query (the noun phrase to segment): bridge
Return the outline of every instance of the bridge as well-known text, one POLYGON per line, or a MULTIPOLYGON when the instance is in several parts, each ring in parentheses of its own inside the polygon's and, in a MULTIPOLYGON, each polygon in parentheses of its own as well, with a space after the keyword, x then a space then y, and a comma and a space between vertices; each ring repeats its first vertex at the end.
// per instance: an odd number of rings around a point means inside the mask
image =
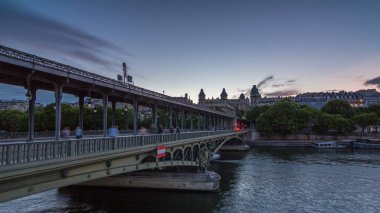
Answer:
POLYGON ((237 132, 230 130, 222 130, 220 131, 204 131, 175 134, 132 135, 113 138, 108 137, 81 139, 22 142, 0 143, 0 203, 9 200, 56 188, 62 187, 134 171, 158 168, 182 166, 206 167, 210 159, 210 154, 216 151, 227 142, 233 139, 244 140, 251 135, 249 130, 237 132), (165 146, 165 157, 157 158, 157 146, 165 146))
MULTIPOLYGON (((79 118, 78 125, 83 131, 83 110, 85 97, 103 99, 103 106, 107 106, 110 101, 112 108, 111 117, 113 126, 115 123, 115 108, 117 103, 127 103, 133 105, 133 130, 136 135, 138 131, 138 110, 139 106, 151 107, 153 114, 153 127, 157 130, 157 111, 159 107, 168 111, 168 126, 172 126, 173 116, 173 111, 181 115, 181 125, 176 124, 176 126, 181 126, 181 129, 200 130, 205 130, 214 127, 218 129, 233 129, 236 122, 236 117, 235 113, 225 112, 214 110, 201 105, 189 103, 164 94, 159 93, 103 76, 44 58, 40 57, 0 45, 0 83, 22 86, 26 89, 26 96, 29 101, 29 118, 28 141, 33 141, 35 138, 34 123, 34 117, 36 94, 36 90, 42 90, 53 91, 55 95, 55 140, 60 140, 61 120, 61 103, 63 93, 71 94, 78 97, 79 107, 79 118), (194 116, 198 117, 197 128, 193 124, 194 116), (186 117, 190 120, 190 127, 186 127, 186 117), (202 117, 203 125, 201 128, 200 117, 202 117)), ((108 113, 107 107, 104 107, 103 114, 103 137, 107 136, 107 119, 108 113)))

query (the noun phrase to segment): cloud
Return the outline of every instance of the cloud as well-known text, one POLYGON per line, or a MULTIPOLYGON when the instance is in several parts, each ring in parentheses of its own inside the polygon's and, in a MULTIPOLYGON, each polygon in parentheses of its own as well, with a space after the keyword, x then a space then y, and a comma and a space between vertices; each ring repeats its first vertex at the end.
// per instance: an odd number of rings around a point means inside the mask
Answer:
POLYGON ((262 89, 260 88, 265 87, 268 82, 274 79, 274 77, 275 76, 271 75, 267 77, 258 83, 257 88, 262 89))
POLYGON ((299 90, 295 89, 290 89, 288 90, 281 90, 273 92, 265 93, 264 94, 264 95, 273 97, 282 96, 288 96, 295 95, 299 93, 299 90))
POLYGON ((322 91, 325 92, 332 92, 333 93, 341 91, 342 90, 334 89, 330 89, 322 91))
POLYGON ((363 84, 366 86, 371 86, 373 85, 377 87, 378 88, 380 88, 380 76, 379 76, 377 77, 376 77, 372 79, 370 79, 364 82, 363 84))
POLYGON ((290 86, 294 84, 293 83, 297 82, 296 81, 295 79, 290 79, 292 80, 288 80, 283 83, 272 84, 271 86, 275 88, 282 87, 290 86))
POLYGON ((85 62, 105 68, 114 68, 123 61, 120 56, 129 54, 121 48, 106 40, 90 34, 55 20, 53 20, 16 5, 12 3, 4 1, 0 3, 0 25, 2 26, 0 30, 0 40, 5 40, 24 44, 52 53, 57 53, 61 56, 65 56, 72 60, 85 62))
POLYGON ((240 95, 236 95, 234 96, 239 97, 242 92, 246 97, 250 97, 250 94, 251 88, 242 89, 240 88, 236 88, 236 90, 239 94, 240 95))

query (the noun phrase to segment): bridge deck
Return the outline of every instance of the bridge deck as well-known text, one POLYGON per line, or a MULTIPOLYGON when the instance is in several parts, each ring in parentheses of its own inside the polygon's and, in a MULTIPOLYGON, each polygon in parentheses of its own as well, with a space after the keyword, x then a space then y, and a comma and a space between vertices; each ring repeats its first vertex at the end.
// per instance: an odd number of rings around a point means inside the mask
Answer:
POLYGON ((229 130, 224 130, 222 131, 218 131, 210 132, 210 131, 175 134, 160 134, 148 135, 126 136, 121 136, 116 138, 104 137, 94 138, 74 139, 55 141, 48 140, 28 142, 24 142, 0 143, 0 168, 5 165, 25 163, 27 162, 45 160, 79 155, 83 155, 108 151, 148 145, 164 143, 181 140, 208 136, 219 135, 234 132, 229 130))

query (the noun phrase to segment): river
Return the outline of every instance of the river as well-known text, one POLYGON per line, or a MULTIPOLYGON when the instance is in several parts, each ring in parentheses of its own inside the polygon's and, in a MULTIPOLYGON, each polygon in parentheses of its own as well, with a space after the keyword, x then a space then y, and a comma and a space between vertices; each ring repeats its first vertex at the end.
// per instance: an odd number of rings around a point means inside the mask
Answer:
POLYGON ((70 187, 53 190, 14 200, 0 204, 0 212, 126 212, 266 212, 380 212, 380 150, 317 150, 310 148, 255 148, 247 152, 223 152, 220 160, 213 162, 209 170, 219 173, 222 177, 220 190, 214 193, 173 191, 126 189, 79 187, 70 187))

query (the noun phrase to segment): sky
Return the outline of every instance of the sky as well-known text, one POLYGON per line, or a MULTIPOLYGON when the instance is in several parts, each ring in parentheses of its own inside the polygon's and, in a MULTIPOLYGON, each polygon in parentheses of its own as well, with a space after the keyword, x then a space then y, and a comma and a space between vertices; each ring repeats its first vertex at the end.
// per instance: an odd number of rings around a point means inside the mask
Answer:
MULTIPOLYGON (((207 98, 218 97, 224 87, 230 98, 238 97, 240 93, 247 93, 253 85, 258 85, 263 96, 284 96, 307 92, 331 91, 369 89, 380 88, 380 1, 376 0, 223 0, 138 0, 134 1, 122 0, 110 0, 106 1, 94 0, 0 0, 0 44, 113 78, 122 73, 122 61, 127 63, 135 85, 173 96, 183 96, 186 92, 197 103, 200 89, 204 89, 207 98)), ((0 99, 25 98, 25 90, 0 83, 0 99)), ((47 102, 54 99, 51 92, 38 92, 37 102, 47 102)), ((65 96, 68 101, 74 97, 65 96)))

